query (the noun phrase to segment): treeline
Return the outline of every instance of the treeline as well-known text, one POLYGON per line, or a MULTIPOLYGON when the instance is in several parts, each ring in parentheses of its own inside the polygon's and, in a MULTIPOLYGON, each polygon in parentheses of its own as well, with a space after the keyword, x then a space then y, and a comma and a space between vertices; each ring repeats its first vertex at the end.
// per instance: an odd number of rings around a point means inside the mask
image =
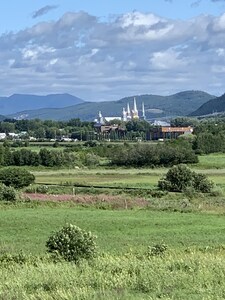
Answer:
POLYGON ((30 120, 21 120, 7 119, 1 122, 0 123, 0 132, 8 134, 11 133, 23 133, 23 139, 29 138, 29 136, 39 139, 60 139, 64 136, 69 136, 74 139, 88 140, 90 138, 94 137, 94 133, 93 122, 89 122, 83 121, 77 118, 78 119, 72 119, 68 121, 59 121, 47 120, 43 121, 38 119, 30 120))
POLYGON ((105 133, 97 133, 93 122, 82 121, 78 118, 67 121, 61 121, 45 120, 45 121, 37 119, 31 120, 22 120, 6 119, 0 122, 0 132, 8 135, 8 137, 10 133, 20 134, 21 139, 29 139, 29 137, 33 137, 39 140, 46 139, 50 140, 52 139, 61 140, 64 136, 75 140, 89 141, 90 140, 103 140, 107 139, 114 140, 134 140, 139 138, 146 139, 146 134, 152 126, 148 122, 141 120, 132 120, 126 123, 118 120, 114 120, 107 123, 107 125, 118 124, 119 128, 118 130, 113 130, 109 132, 105 133))
POLYGON ((198 163, 198 158, 191 146, 188 142, 183 142, 177 144, 169 143, 153 145, 146 144, 128 145, 120 149, 120 151, 112 151, 110 157, 112 164, 120 166, 128 166, 138 167, 149 166, 147 167, 165 166, 165 167, 183 163, 198 163))
POLYGON ((13 151, 11 151, 9 147, 0 146, 0 165, 5 166, 38 166, 40 165, 49 167, 60 166, 71 166, 75 164, 77 160, 77 158, 75 154, 71 152, 49 150, 44 148, 37 152, 28 149, 24 149, 13 151))

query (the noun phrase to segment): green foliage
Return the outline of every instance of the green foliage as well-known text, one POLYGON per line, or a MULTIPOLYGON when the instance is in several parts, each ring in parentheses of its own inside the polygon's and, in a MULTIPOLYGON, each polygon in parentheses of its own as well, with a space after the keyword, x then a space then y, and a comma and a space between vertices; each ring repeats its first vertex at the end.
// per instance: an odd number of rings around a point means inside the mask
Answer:
POLYGON ((175 192, 179 192, 184 190, 184 189, 192 184, 192 171, 184 165, 178 165, 171 168, 170 168, 166 175, 165 179, 162 179, 158 184, 159 188, 163 190, 167 190, 175 192))
POLYGON ((186 190, 191 187, 196 191, 199 192, 206 193, 210 192, 213 186, 213 183, 209 180, 208 179, 205 174, 200 174, 190 170, 187 166, 181 164, 171 167, 165 176, 160 180, 159 179, 158 185, 159 189, 174 192, 182 192, 186 190))
POLYGON ((196 155, 192 149, 190 143, 186 141, 182 141, 179 143, 167 143, 163 145, 160 144, 156 145, 143 144, 131 145, 126 146, 121 149, 121 147, 114 147, 108 154, 109 159, 111 159, 112 164, 124 166, 133 166, 137 167, 148 166, 152 167, 159 166, 171 166, 176 164, 185 163, 197 163, 198 159, 196 155))
POLYGON ((184 117, 178 117, 176 118, 171 120, 171 122, 170 122, 172 127, 182 127, 195 126, 197 125, 199 121, 198 120, 194 118, 184 117))
POLYGON ((5 184, 0 184, 0 200, 12 202, 15 202, 17 199, 17 193, 15 189, 13 187, 4 185, 5 184))
POLYGON ((35 178, 35 176, 25 169, 22 169, 18 167, 7 167, 0 170, 0 182, 1 182, 7 186, 11 186, 15 188, 21 188, 29 185, 34 182, 35 178))
POLYGON ((193 176, 193 186, 196 191, 206 193, 212 192, 211 191, 213 187, 213 183, 209 180, 205 174, 198 173, 192 172, 193 176))
POLYGON ((94 257, 96 253, 96 249, 95 236, 93 236, 91 232, 87 232, 74 225, 70 224, 65 226, 60 230, 56 232, 50 236, 46 243, 47 251, 60 256, 67 261, 78 263, 82 259, 90 259, 94 257))
POLYGON ((206 154, 220 152, 224 152, 225 150, 225 137, 223 133, 221 132, 217 132, 216 134, 208 132, 204 132, 199 134, 198 134, 193 144, 193 148, 197 151, 206 154))
POLYGON ((87 153, 84 157, 84 165, 92 167, 95 166, 99 165, 100 160, 98 156, 93 153, 87 153))
POLYGON ((168 248, 166 244, 162 243, 159 243, 152 246, 149 246, 148 249, 147 255, 148 257, 159 256, 163 256, 167 250, 168 248))
POLYGON ((39 193, 46 194, 49 192, 49 187, 46 185, 39 185, 35 187, 35 192, 39 193))
POLYGON ((174 251, 173 254, 165 258, 158 256, 153 259, 149 259, 145 257, 138 257, 134 254, 130 253, 121 256, 105 254, 94 261, 91 265, 84 262, 79 266, 74 267, 74 265, 63 262, 56 265, 50 261, 42 260, 37 257, 31 258, 24 263, 21 256, 21 265, 17 257, 11 258, 17 263, 10 263, 8 267, 1 268, 0 279, 1 299, 13 300, 20 299, 63 299, 84 300, 97 299, 101 300, 110 299, 130 299, 134 300, 147 299, 193 299, 197 300, 204 299, 224 299, 225 279, 225 263, 223 258, 224 250, 222 246, 212 248, 203 252, 198 249, 189 249, 185 252, 174 251))

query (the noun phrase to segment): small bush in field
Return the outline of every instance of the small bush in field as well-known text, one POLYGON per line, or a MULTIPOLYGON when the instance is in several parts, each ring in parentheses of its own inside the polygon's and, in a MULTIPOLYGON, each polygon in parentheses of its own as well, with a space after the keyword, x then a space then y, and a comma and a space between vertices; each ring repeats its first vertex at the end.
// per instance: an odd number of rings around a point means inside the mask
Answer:
POLYGON ((171 167, 165 176, 159 180, 158 185, 159 189, 174 192, 182 192, 192 189, 197 192, 207 193, 211 191, 213 187, 213 183, 203 174, 200 174, 190 170, 187 166, 186 166, 182 164, 171 167))
POLYGON ((4 201, 15 202, 17 199, 17 194, 16 190, 12 187, 9 187, 3 184, 0 184, 0 200, 4 201))
POLYGON ((91 232, 87 232, 78 227, 74 225, 70 224, 65 226, 59 231, 52 234, 49 238, 46 243, 47 251, 58 256, 60 256, 67 261, 78 263, 80 259, 90 259, 94 257, 96 253, 96 249, 95 236, 91 232))
POLYGON ((148 247, 148 251, 147 255, 148 257, 159 256, 163 256, 165 253, 168 247, 166 247, 168 246, 162 243, 158 244, 156 244, 152 246, 150 246, 148 247))

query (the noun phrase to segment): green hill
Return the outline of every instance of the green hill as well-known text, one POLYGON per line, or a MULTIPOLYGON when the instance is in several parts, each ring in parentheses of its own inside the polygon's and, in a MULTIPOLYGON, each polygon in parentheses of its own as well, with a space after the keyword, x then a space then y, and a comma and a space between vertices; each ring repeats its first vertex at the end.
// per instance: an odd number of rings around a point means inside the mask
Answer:
POLYGON ((200 116, 207 115, 215 113, 224 113, 225 111, 225 94, 222 95, 222 96, 212 99, 208 101, 202 105, 195 111, 189 114, 191 116, 200 116))
MULTIPOLYGON (((134 96, 130 97, 127 97, 117 101, 93 102, 85 102, 75 105, 63 108, 52 109, 54 108, 47 109, 29 110, 10 115, 9 117, 33 119, 34 118, 60 120, 68 120, 72 118, 79 118, 83 120, 93 121, 97 116, 100 110, 105 117, 121 116, 123 107, 126 107, 128 102, 130 104, 130 108, 133 109, 133 100, 134 96)), ((148 95, 136 95, 137 107, 141 113, 142 102, 144 101, 147 119, 156 118, 180 116, 188 115, 210 99, 216 97, 201 91, 185 91, 170 96, 148 95)))

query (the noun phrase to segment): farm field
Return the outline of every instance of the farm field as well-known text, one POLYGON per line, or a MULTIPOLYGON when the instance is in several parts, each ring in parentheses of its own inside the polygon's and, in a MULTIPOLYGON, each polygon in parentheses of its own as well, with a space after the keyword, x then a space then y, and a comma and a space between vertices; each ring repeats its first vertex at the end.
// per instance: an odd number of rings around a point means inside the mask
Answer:
MULTIPOLYGON (((62 185, 62 192, 70 190, 73 185, 105 186, 104 194, 84 195, 74 195, 75 199, 79 197, 85 201, 77 203, 72 201, 38 201, 28 200, 12 204, 0 204, 0 299, 122 299, 225 299, 225 202, 224 198, 225 154, 199 156, 199 164, 190 166, 193 170, 206 174, 216 183, 219 193, 214 195, 200 195, 192 198, 187 194, 170 193, 158 198, 151 195, 138 196, 126 194, 125 187, 156 190, 157 181, 167 172, 167 168, 151 168, 129 169, 122 168, 68 169, 31 169, 36 178, 36 185, 53 184, 62 185), (79 265, 63 262, 54 263, 46 253, 45 243, 52 232, 57 230, 69 222, 97 235, 98 255, 91 263, 83 262, 79 265), (163 244, 167 245, 165 253, 149 255, 149 248, 163 244), (115 187, 124 189, 123 194, 115 197, 107 187, 115 187), (113 209, 107 201, 109 197, 111 201, 121 201, 121 205, 113 209), (144 206, 135 204, 131 207, 126 204, 136 201, 146 201, 144 206), (91 203, 98 198, 99 202, 91 203), (90 203, 85 202, 89 197, 90 203)), ((51 196, 45 193, 45 199, 51 196)))
POLYGON ((1 253, 7 252, 7 262, 1 257, 0 264, 0 299, 103 299, 107 298, 113 299, 189 299, 222 299, 225 291, 225 269, 224 216, 220 214, 165 212, 136 209, 137 210, 104 210, 78 207, 67 203, 50 205, 50 204, 23 206, 23 204, 12 207, 1 207, 0 213, 1 227, 1 253), (99 253, 96 259, 89 263, 84 262, 77 266, 66 262, 54 263, 44 256, 45 250, 45 243, 51 232, 63 226, 67 222, 74 223, 83 228, 91 231, 98 236, 97 241, 99 253), (148 257, 148 248, 161 243, 167 245, 168 249, 163 255, 148 257), (10 261, 9 253, 18 255, 17 262, 10 261), (27 257, 23 263, 23 256, 18 254, 22 249, 27 257))
POLYGON ((125 210, 104 210, 93 208, 81 208, 71 204, 65 203, 51 206, 43 205, 31 208, 25 208, 21 207, 1 209, 0 214, 1 226, 0 230, 1 236, 1 246, 5 247, 12 253, 19 249, 36 254, 44 253, 45 249, 45 241, 51 232, 58 229, 67 223, 72 223, 86 230, 90 230, 98 236, 98 240, 99 248, 104 252, 120 254, 125 253, 131 249, 140 252, 146 249, 148 245, 164 241, 171 248, 185 248, 189 246, 218 246, 225 243, 224 237, 225 233, 224 220, 224 216, 216 214, 190 213, 181 213, 153 211, 143 209, 125 210))

